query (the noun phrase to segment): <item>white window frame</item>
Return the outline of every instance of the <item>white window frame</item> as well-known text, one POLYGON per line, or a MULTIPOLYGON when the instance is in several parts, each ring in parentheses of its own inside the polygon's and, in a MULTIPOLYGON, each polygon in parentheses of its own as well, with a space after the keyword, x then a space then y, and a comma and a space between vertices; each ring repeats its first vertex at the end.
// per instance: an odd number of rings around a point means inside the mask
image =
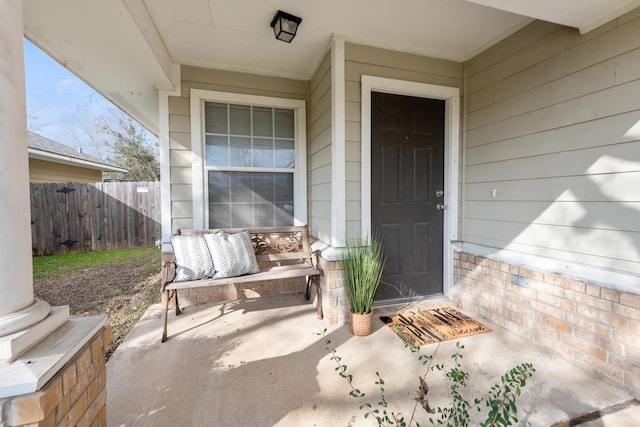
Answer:
MULTIPOLYGON (((303 225, 307 223, 306 125, 306 101, 291 99, 260 96, 195 89, 190 89, 190 115, 192 150, 192 184, 193 206, 193 228, 200 229, 208 229, 208 192, 205 187, 205 143, 204 106, 205 102, 212 102, 263 107, 290 109, 294 110, 295 142, 295 167, 293 172, 294 194, 294 225, 303 225)), ((259 169, 251 168, 251 172, 259 172, 259 169)), ((278 171, 270 168, 270 172, 278 171)))

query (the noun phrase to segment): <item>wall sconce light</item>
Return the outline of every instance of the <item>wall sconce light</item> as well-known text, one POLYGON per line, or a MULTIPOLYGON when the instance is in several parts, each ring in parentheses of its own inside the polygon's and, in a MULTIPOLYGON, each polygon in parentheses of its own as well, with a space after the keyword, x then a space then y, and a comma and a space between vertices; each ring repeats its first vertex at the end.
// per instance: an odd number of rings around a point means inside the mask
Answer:
POLYGON ((276 39, 289 43, 293 40, 296 34, 298 27, 302 20, 303 19, 279 10, 278 10, 271 23, 271 27, 273 28, 276 39))

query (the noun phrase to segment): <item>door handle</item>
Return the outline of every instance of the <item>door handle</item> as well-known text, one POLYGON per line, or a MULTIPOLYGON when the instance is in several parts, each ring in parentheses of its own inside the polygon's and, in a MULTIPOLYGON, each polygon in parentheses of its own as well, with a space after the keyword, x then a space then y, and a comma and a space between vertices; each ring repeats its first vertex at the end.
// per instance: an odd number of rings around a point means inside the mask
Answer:
POLYGON ((436 206, 436 209, 439 211, 443 211, 448 207, 442 203, 438 203, 436 206))

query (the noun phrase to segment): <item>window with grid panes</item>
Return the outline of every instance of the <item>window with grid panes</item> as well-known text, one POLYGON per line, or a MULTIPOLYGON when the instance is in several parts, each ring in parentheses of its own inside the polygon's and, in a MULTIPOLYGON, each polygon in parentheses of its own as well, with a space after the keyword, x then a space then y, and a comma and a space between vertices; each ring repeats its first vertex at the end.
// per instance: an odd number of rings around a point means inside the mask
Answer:
POLYGON ((220 228, 293 225, 295 153, 295 133, 294 110, 210 102, 205 102, 205 163, 207 186, 209 228, 220 228))

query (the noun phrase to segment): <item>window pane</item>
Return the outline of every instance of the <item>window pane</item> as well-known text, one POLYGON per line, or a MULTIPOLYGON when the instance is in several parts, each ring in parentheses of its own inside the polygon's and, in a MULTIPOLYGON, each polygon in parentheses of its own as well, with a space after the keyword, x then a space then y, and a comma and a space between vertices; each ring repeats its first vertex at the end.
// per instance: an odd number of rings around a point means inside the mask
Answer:
POLYGON ((293 173, 229 172, 209 171, 209 223, 211 227, 218 228, 287 225, 293 225, 293 173))
POLYGON ((227 134, 227 104, 205 102, 205 133, 214 133, 227 134))
POLYGON ((230 105, 229 113, 230 115, 230 134, 250 136, 251 134, 251 119, 250 121, 251 113, 249 106, 234 105, 230 105))
POLYGON ((263 203, 258 203, 254 205, 254 217, 255 223, 261 226, 272 226, 276 225, 274 211, 275 207, 273 204, 263 203))
POLYGON ((271 173, 253 173, 254 181, 254 199, 256 203, 268 202, 271 203, 275 200, 275 174, 271 173))
POLYGON ((293 140, 275 140, 275 167, 280 168, 295 168, 295 145, 293 140))
POLYGON ((294 131, 295 128, 294 123, 294 110, 277 109, 274 111, 275 133, 275 137, 288 138, 295 138, 294 131))
POLYGON ((251 139, 247 137, 230 137, 230 158, 229 165, 239 167, 251 167, 252 161, 251 139))
POLYGON ((256 136, 273 137, 273 108, 257 107, 253 107, 253 135, 256 136))
POLYGON ((235 203, 240 202, 249 203, 253 203, 253 173, 243 172, 230 173, 231 177, 231 200, 235 203))
POLYGON ((275 186, 276 192, 274 201, 278 203, 289 203, 293 205, 293 174, 289 173, 279 173, 275 175, 275 186))
POLYGON ((230 172, 209 171, 208 181, 209 203, 228 203, 230 200, 230 172))
POLYGON ((293 225, 293 204, 278 204, 274 206, 276 210, 275 221, 275 226, 282 226, 293 225))
POLYGON ((230 227, 250 227, 254 225, 253 216, 253 205, 248 203, 235 203, 231 205, 231 222, 230 227))
POLYGON ((231 223, 231 219, 230 204, 209 204, 209 228, 229 228, 229 224, 231 223))
POLYGON ((206 165, 211 166, 229 166, 229 156, 228 137, 224 136, 206 135, 206 165))
POLYGON ((273 140, 269 139, 255 138, 253 145, 253 167, 265 167, 274 168, 274 159, 273 140))

